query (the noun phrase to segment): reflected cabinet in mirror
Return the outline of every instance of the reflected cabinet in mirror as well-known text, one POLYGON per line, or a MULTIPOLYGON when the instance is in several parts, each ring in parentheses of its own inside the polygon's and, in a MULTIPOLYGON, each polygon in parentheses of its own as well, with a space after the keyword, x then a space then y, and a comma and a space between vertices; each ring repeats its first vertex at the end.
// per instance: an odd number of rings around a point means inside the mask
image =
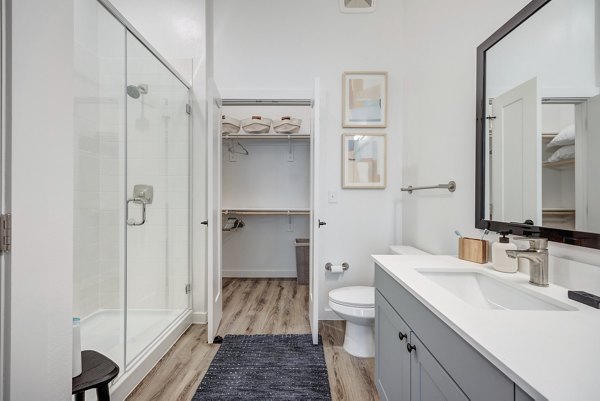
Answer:
POLYGON ((495 230, 511 230, 516 234, 538 233, 555 241, 600 249, 600 0, 537 0, 531 2, 478 48, 477 83, 477 176, 476 227, 495 230))

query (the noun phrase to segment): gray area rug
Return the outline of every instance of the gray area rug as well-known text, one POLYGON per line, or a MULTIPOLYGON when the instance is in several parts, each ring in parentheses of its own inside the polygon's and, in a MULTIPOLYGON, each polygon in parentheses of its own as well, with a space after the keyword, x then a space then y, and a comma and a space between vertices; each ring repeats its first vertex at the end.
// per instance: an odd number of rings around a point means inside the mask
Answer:
POLYGON ((192 401, 204 401, 239 400, 260 401, 276 400, 331 401, 328 376, 321 337, 319 335, 319 345, 313 345, 311 334, 305 335, 226 335, 192 401))

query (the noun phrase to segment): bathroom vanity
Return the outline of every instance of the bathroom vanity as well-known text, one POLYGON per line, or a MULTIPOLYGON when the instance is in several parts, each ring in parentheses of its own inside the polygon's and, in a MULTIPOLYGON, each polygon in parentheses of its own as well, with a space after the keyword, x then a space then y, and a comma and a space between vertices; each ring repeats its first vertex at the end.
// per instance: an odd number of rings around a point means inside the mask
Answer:
POLYGON ((519 273, 511 275, 495 272, 488 266, 479 265, 448 256, 408 256, 385 255, 374 257, 376 294, 375 306, 376 384, 383 401, 488 400, 492 401, 557 400, 595 400, 600 392, 595 366, 600 359, 600 349, 596 334, 600 328, 600 311, 569 300, 566 289, 553 285, 544 289, 531 286, 527 275, 519 273))

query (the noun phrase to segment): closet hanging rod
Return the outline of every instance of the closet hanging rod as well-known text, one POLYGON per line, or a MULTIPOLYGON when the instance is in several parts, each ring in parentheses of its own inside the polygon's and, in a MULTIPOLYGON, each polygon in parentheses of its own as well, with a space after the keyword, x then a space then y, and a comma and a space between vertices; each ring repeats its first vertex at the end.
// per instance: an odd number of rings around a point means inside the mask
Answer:
POLYGON ((230 214, 235 215, 285 215, 309 215, 311 211, 307 210, 289 210, 271 209, 273 210, 265 209, 258 210, 240 209, 223 209, 221 214, 228 215, 230 214))
POLYGON ((421 190, 436 189, 446 189, 450 192, 454 192, 456 189, 456 185, 455 181, 451 181, 447 184, 440 184, 432 186, 426 186, 416 187, 410 186, 405 188, 401 188, 402 193, 403 192, 407 192, 411 195, 413 191, 421 190))
POLYGON ((313 99, 221 99, 221 106, 254 106, 258 105, 271 106, 313 106, 313 99))
POLYGON ((297 140, 301 140, 310 139, 310 134, 225 134, 222 136, 224 140, 229 139, 246 139, 277 140, 288 140, 292 139, 297 140))

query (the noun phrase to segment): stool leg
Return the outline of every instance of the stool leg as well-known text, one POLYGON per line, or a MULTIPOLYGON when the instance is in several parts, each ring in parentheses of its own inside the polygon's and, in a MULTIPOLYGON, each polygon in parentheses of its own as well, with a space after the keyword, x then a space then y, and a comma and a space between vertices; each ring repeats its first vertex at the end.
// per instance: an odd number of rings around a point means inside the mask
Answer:
POLYGON ((97 400, 100 401, 110 401, 110 396, 109 392, 108 383, 103 385, 102 385, 96 389, 97 396, 97 400))
POLYGON ((85 392, 80 392, 76 394, 75 395, 75 401, 85 401, 85 392))

